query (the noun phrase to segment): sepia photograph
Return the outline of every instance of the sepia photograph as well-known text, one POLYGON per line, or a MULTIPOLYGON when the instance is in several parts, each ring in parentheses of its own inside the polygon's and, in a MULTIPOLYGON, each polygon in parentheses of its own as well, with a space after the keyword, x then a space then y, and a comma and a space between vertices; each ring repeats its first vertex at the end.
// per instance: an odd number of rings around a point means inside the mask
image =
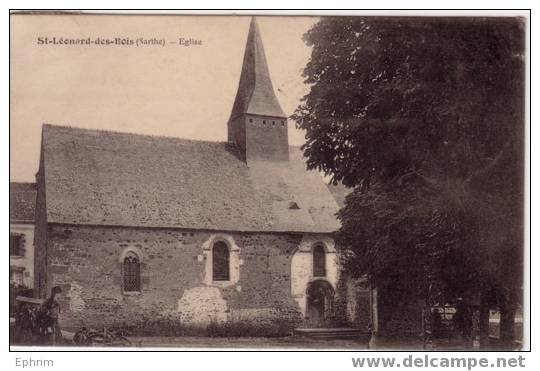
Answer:
POLYGON ((107 13, 72 11, 12 11, 10 15, 9 94, 9 351, 113 349, 119 351, 193 349, 323 351, 520 351, 529 349, 530 302, 527 181, 529 121, 527 106, 528 17, 511 14, 435 15, 328 15, 324 14, 280 15, 257 12, 239 14, 107 13))

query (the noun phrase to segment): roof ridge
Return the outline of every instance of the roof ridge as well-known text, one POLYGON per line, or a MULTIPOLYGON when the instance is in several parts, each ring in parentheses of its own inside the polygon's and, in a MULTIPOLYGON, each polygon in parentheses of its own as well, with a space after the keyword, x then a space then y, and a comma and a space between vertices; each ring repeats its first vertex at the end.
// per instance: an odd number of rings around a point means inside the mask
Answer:
MULTIPOLYGON (((66 125, 61 125, 55 124, 45 123, 41 126, 56 129, 69 129, 74 131, 85 132, 92 132, 110 134, 128 135, 132 135, 140 137, 155 138, 162 138, 167 139, 178 140, 188 142, 200 143, 217 144, 230 144, 226 141, 216 141, 196 139, 187 138, 170 136, 150 134, 144 134, 132 132, 126 132, 113 130, 88 128, 78 127, 66 125)), ((297 149, 301 148, 302 144, 289 144, 289 148, 297 149)), ((28 183, 35 184, 35 182, 9 182, 12 183, 28 183)))
POLYGON ((69 129, 74 131, 85 132, 89 132, 109 134, 128 135, 139 136, 137 137, 156 138, 178 140, 189 142, 201 143, 216 144, 227 144, 227 141, 217 141, 194 139, 181 137, 171 136, 152 134, 146 134, 131 132, 112 130, 87 128, 64 125, 61 125, 46 123, 43 124, 43 129, 47 128, 60 129, 69 129))

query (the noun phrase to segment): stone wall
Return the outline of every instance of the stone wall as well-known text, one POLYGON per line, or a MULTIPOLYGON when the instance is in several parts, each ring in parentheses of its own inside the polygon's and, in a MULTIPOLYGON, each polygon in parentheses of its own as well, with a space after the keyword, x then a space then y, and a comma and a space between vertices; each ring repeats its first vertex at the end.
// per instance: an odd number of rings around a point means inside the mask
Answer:
MULTIPOLYGON (((62 322, 68 327, 132 324, 164 318, 174 318, 186 324, 206 325, 212 322, 238 321, 263 322, 271 320, 286 320, 297 323, 301 320, 303 312, 296 297, 292 296, 291 261, 299 247, 319 240, 313 235, 307 239, 303 235, 291 234, 218 233, 208 231, 70 226, 53 224, 49 225, 47 237, 47 291, 57 284, 63 288, 59 299, 62 310, 62 322), (231 280, 213 282, 208 271, 211 267, 208 247, 216 240, 227 242, 231 252, 231 280), (141 271, 142 285, 140 293, 124 293, 122 289, 122 275, 121 256, 130 249, 141 255, 141 271)), ((336 267, 329 267, 329 273, 336 275, 336 267)))

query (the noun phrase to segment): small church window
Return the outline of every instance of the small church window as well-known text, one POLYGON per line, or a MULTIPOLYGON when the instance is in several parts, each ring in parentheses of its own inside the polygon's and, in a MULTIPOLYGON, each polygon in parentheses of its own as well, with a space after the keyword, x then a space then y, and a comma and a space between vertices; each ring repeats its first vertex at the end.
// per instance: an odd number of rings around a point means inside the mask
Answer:
POLYGON ((249 122, 252 123, 253 121, 252 117, 251 119, 250 117, 249 122))
POLYGON ((214 281, 227 281, 230 279, 229 268, 229 250, 227 245, 223 241, 219 241, 214 244, 212 252, 213 278, 214 281))
POLYGON ((133 252, 129 252, 124 259, 123 264, 123 286, 124 292, 140 292, 140 261, 137 255, 133 252))
POLYGON ((324 247, 320 245, 316 245, 313 250, 313 273, 314 277, 325 277, 326 275, 326 256, 325 252, 324 247))
POLYGON ((263 124, 266 124, 266 120, 263 120, 263 124))
POLYGON ((275 125, 275 121, 273 119, 272 124, 273 125, 275 125))

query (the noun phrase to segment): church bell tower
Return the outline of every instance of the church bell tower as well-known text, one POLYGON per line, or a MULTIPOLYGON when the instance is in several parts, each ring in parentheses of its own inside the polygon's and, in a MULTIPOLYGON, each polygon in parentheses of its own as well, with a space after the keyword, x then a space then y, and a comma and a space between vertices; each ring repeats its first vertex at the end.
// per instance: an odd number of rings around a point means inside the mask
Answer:
POLYGON ((258 25, 256 19, 252 18, 250 25, 246 46, 238 89, 230 118, 228 122, 228 142, 234 144, 240 149, 247 162, 252 161, 288 161, 289 157, 287 122, 287 117, 283 111, 274 92, 267 65, 266 58, 258 25))

